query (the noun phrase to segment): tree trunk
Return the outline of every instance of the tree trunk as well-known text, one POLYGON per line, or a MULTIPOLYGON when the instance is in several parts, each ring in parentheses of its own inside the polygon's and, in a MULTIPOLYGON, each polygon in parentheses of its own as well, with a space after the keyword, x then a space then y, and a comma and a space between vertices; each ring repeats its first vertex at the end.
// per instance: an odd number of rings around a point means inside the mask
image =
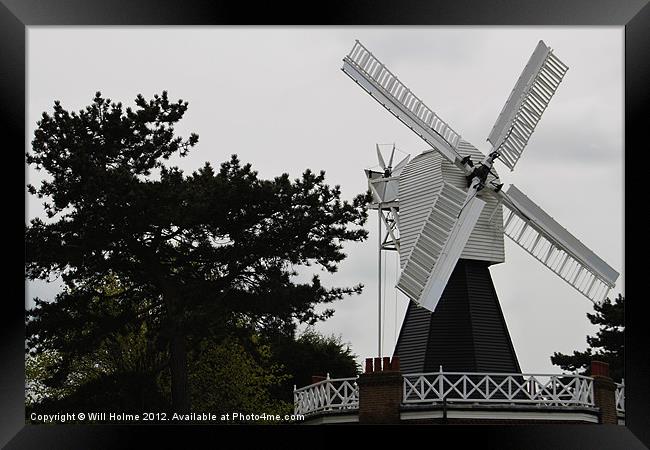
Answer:
POLYGON ((170 342, 170 359, 169 364, 171 375, 171 383, 172 411, 180 413, 186 413, 190 411, 190 398, 188 386, 188 376, 187 355, 185 339, 181 334, 175 331, 170 342))
POLYGON ((169 351, 170 349, 169 364, 171 379, 171 386, 172 408, 173 412, 183 413, 190 412, 190 406, 191 404, 188 383, 188 367, 186 342, 182 326, 174 319, 180 316, 178 291, 174 285, 163 279, 163 297, 165 301, 167 312, 167 325, 170 332, 169 351))
POLYGON ((188 382, 188 374, 187 351, 185 338, 182 325, 177 322, 177 317, 182 317, 180 305, 181 294, 177 286, 167 278, 167 274, 163 266, 154 254, 145 250, 144 255, 145 262, 154 268, 155 277, 154 278, 161 290, 166 309, 166 323, 170 333, 169 350, 170 350, 169 363, 171 378, 171 386, 172 408, 174 412, 183 413, 190 412, 191 403, 188 382))

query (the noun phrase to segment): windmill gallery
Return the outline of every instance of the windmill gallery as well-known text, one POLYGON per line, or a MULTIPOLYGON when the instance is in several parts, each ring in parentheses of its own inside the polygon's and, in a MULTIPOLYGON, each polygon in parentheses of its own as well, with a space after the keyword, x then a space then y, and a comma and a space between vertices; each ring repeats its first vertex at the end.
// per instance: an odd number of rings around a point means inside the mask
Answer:
MULTIPOLYGON (((395 146, 386 161, 377 145, 377 154, 382 171, 365 170, 374 201, 370 208, 377 210, 379 231, 379 276, 381 280, 381 251, 397 251, 400 273, 395 287, 410 299, 392 359, 383 356, 380 337, 377 357, 366 359, 365 373, 356 379, 325 379, 294 391, 295 412, 306 415, 308 423, 498 423, 509 422, 584 423, 624 423, 624 387, 610 380, 606 363, 592 362, 592 376, 522 374, 490 274, 489 265, 504 263, 504 235, 592 302, 602 303, 620 275, 512 184, 506 190, 494 166, 497 160, 513 171, 568 68, 543 41, 539 41, 488 136, 490 149, 486 156, 439 117, 358 40, 343 61, 342 71, 383 107, 426 142, 428 149, 413 158, 406 157, 394 165, 395 146)), ((381 325, 381 291, 379 297, 379 329, 381 325)))

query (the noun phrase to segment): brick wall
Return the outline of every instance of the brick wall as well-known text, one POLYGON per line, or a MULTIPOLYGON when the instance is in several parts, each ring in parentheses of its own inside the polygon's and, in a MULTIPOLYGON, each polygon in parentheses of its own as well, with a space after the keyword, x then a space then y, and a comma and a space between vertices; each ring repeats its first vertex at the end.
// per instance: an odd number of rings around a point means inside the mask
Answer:
POLYGON ((400 422, 400 410, 403 388, 403 379, 400 371, 398 358, 394 357, 392 361, 388 358, 366 359, 366 372, 358 377, 357 381, 359 388, 359 423, 372 424, 395 424, 400 422))
POLYGON ((594 405, 600 409, 600 423, 607 424, 617 424, 618 422, 615 397, 616 385, 613 380, 609 377, 609 364, 599 361, 592 361, 591 366, 591 376, 593 377, 594 393, 594 405))

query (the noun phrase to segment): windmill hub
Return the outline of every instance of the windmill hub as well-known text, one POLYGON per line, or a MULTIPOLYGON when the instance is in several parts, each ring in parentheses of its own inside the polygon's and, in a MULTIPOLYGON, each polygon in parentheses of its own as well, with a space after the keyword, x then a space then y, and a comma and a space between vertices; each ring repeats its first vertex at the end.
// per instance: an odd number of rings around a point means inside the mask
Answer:
POLYGON ((465 157, 461 162, 464 162, 468 165, 473 168, 472 172, 466 176, 467 182, 467 187, 471 186, 475 178, 478 178, 479 182, 476 187, 477 191, 479 191, 485 187, 488 175, 493 172, 491 172, 494 160, 499 156, 497 152, 493 152, 483 160, 478 166, 474 166, 469 156, 465 157))

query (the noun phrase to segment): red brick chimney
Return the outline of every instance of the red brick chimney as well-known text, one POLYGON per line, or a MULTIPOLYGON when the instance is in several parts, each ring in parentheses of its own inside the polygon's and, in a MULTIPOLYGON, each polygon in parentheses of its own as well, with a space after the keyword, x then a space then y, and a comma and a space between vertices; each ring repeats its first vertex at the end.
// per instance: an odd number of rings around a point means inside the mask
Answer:
POLYGON ((311 380, 311 384, 313 384, 326 380, 327 378, 326 376, 318 375, 312 375, 311 380))
POLYGON ((366 358, 365 373, 359 376, 357 381, 359 388, 359 422, 363 424, 396 424, 400 422, 400 409, 403 391, 403 379, 400 370, 398 357, 393 357, 392 361, 387 357, 382 358, 366 358))
POLYGON ((616 401, 615 397, 616 385, 609 375, 609 364, 601 361, 591 361, 591 375, 593 379, 594 391, 594 401, 595 405, 600 411, 600 423, 605 424, 617 424, 618 422, 616 407, 616 401))

